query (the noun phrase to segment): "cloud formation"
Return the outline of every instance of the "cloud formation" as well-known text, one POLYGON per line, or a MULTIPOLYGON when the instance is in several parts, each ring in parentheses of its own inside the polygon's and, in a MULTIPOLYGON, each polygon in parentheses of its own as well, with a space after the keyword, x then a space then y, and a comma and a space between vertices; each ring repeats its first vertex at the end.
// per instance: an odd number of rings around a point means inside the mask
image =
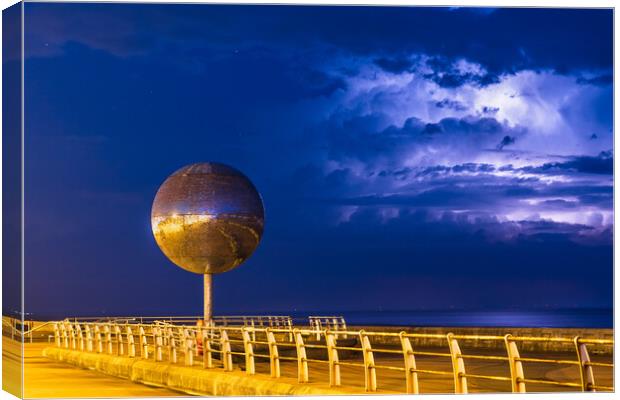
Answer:
MULTIPOLYGON (((613 168, 611 110, 599 105, 611 103, 611 86, 582 80, 573 75, 547 71, 522 70, 488 79, 485 67, 464 59, 438 63, 436 58, 422 54, 414 54, 404 59, 347 60, 343 63, 358 66, 355 73, 341 76, 346 88, 321 101, 337 104, 313 132, 319 138, 323 138, 327 162, 322 168, 325 180, 339 172, 341 179, 339 191, 331 196, 328 188, 324 187, 312 193, 325 193, 329 203, 346 205, 341 222, 351 217, 351 207, 383 207, 393 211, 383 213, 383 219, 400 218, 403 212, 426 209, 437 223, 445 223, 445 216, 458 215, 461 222, 496 232, 496 238, 508 239, 523 235, 538 235, 542 226, 545 231, 562 233, 571 240, 586 242, 609 242, 613 220, 612 198, 613 168), (439 80, 451 75, 449 85, 439 80), (596 140, 592 140, 592 131, 597 132, 596 140), (480 221, 494 221, 488 225, 480 221)), ((330 73, 336 74, 339 69, 331 67, 330 73)))
MULTIPOLYGON (((343 42, 344 36, 331 34, 330 22, 341 10, 329 14, 322 30, 312 37, 301 12, 287 10, 288 17, 297 24, 290 38, 276 37, 271 27, 276 14, 252 7, 240 8, 233 19, 226 8, 200 9, 194 16, 179 8, 170 13, 158 6, 138 18, 138 8, 124 7, 110 13, 94 4, 62 14, 63 6, 50 7, 29 6, 33 29, 29 30, 29 57, 53 57, 69 51, 74 42, 127 59, 168 53, 172 67, 198 75, 220 76, 210 86, 243 91, 247 103, 256 95, 254 108, 267 103, 290 102, 289 113, 299 118, 274 129, 272 120, 257 123, 256 131, 270 130, 270 140, 282 141, 299 140, 314 150, 297 153, 297 176, 303 180, 305 166, 311 166, 324 198, 340 198, 342 203, 398 203, 400 208, 427 208, 446 213, 485 213, 499 221, 538 221, 543 219, 556 223, 611 225, 611 206, 600 199, 597 204, 580 204, 582 198, 592 199, 597 193, 581 193, 577 201, 567 202, 566 184, 573 183, 582 188, 610 187, 613 161, 611 119, 611 70, 595 58, 587 58, 592 64, 575 69, 580 63, 571 59, 571 68, 547 62, 527 36, 521 36, 520 59, 501 64, 501 52, 492 52, 498 59, 489 59, 467 47, 463 53, 433 47, 433 40, 424 41, 424 47, 386 47, 380 53, 355 40, 343 42), (257 26, 256 35, 249 35, 250 31, 230 29, 242 21, 247 12, 257 26), (111 29, 85 30, 80 28, 85 20, 93 20, 112 28, 113 35, 95 33, 111 29), (535 197, 543 191, 549 200, 538 202, 505 194, 519 192, 535 197), (165 16, 176 22, 177 30, 156 23, 165 16), (238 65, 254 65, 252 75, 243 72, 238 65), (556 188, 564 194, 554 200, 556 188), (300 41, 307 44, 303 50, 297 46, 300 41)), ((467 9, 419 10, 413 18, 422 18, 423 14, 437 12, 455 24, 476 20, 476 24, 496 23, 504 18, 504 10, 474 13, 467 9)), ((400 43, 399 36, 386 32, 374 38, 400 43)), ((349 18, 364 20, 366 14, 347 11, 349 18)), ((480 46, 494 47, 493 41, 487 38, 480 46)), ((589 13, 593 21, 602 18, 597 13, 589 13)), ((571 19, 573 14, 563 13, 560 18, 571 19)), ((262 134, 248 140, 264 140, 262 134)), ((315 192, 298 195, 316 197, 315 192)))

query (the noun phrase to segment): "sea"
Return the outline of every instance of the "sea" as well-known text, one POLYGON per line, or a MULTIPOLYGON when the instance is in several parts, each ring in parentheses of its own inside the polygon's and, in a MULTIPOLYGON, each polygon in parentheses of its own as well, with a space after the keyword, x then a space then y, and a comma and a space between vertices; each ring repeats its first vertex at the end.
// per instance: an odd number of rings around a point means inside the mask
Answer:
POLYGON ((332 315, 343 316, 348 325, 397 326, 480 327, 523 327, 576 328, 613 328, 614 317, 612 309, 581 309, 574 309, 514 310, 426 310, 391 311, 380 310, 374 311, 355 311, 336 313, 294 313, 293 316, 298 317, 310 315, 332 315))
MULTIPOLYGON (((523 327, 576 328, 613 328, 614 319, 613 308, 574 308, 569 309, 509 310, 460 310, 454 309, 444 310, 377 310, 355 311, 303 311, 241 312, 221 312, 216 315, 289 315, 299 322, 307 321, 307 316, 343 316, 348 325, 435 327, 523 327)), ((134 312, 116 313, 105 312, 73 315, 33 314, 27 313, 26 319, 45 320, 58 320, 69 316, 74 317, 98 317, 140 315, 155 315, 149 312, 134 312)))

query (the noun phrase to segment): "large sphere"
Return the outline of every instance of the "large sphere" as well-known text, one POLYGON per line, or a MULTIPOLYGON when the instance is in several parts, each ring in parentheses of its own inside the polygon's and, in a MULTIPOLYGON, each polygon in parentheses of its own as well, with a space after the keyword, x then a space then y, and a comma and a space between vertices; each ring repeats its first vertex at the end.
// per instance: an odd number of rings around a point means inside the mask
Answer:
POLYGON ((151 217, 152 230, 158 245, 163 252, 173 263, 186 270, 201 274, 215 274, 228 271, 238 266, 250 256, 258 245, 262 235, 264 223, 264 211, 261 197, 249 179, 232 167, 217 163, 199 163, 183 167, 168 177, 158 190, 153 203, 151 217))

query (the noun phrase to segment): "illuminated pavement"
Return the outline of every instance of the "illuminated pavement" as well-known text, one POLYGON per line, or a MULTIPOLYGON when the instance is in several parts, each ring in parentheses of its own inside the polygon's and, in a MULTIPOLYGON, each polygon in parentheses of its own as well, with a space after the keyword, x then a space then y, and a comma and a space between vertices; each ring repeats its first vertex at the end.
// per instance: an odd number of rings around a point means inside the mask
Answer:
MULTIPOLYGON (((54 362, 42 356, 42 349, 50 345, 46 343, 25 344, 25 390, 24 397, 33 398, 109 397, 133 397, 186 396, 186 394, 164 388, 152 387, 88 370, 73 367, 67 364, 54 362)), ((19 364, 19 343, 3 337, 3 358, 5 359, 3 371, 3 387, 8 384, 7 388, 18 389, 20 369, 19 364), (16 381, 18 385, 10 385, 16 381)))

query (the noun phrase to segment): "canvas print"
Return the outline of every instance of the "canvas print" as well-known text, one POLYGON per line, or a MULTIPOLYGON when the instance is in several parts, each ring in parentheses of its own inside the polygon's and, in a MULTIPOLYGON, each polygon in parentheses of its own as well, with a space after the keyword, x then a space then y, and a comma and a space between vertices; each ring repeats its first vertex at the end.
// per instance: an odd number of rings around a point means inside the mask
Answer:
POLYGON ((64 3, 21 2, 3 11, 3 263, 2 390, 23 398, 405 394, 455 393, 613 392, 613 9, 106 3, 64 3))

